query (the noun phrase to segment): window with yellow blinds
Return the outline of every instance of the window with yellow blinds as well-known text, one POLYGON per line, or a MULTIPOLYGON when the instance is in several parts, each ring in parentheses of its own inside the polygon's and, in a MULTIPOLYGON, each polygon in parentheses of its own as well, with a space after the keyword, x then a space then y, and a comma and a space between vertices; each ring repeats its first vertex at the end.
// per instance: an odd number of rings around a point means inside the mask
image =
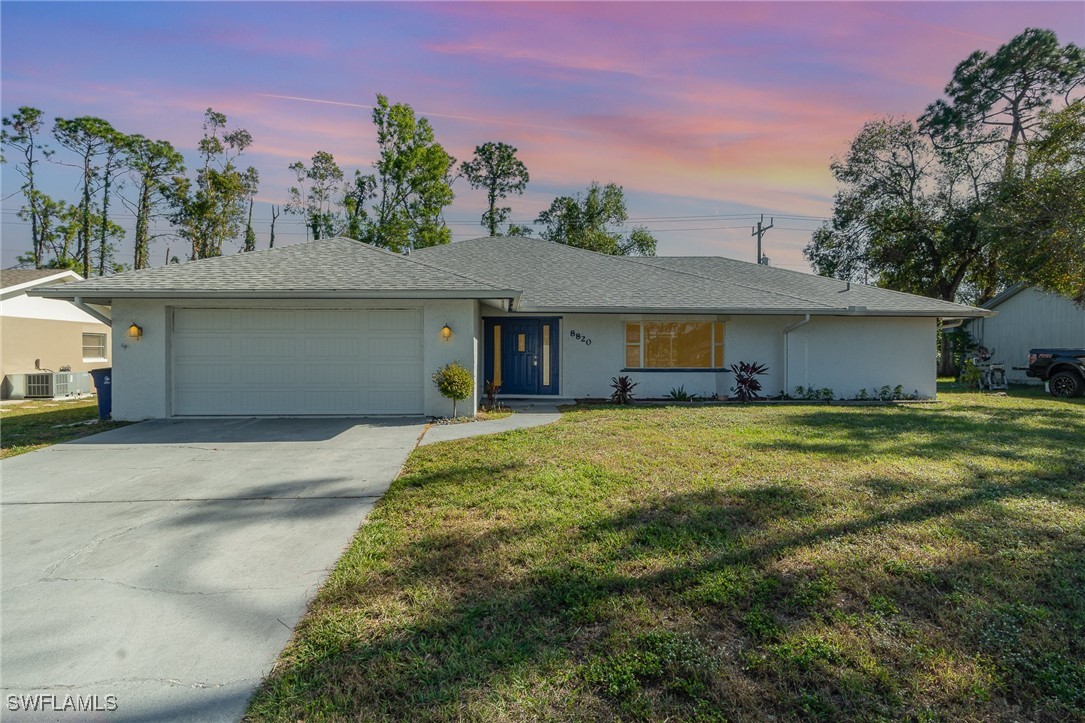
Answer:
POLYGON ((724 366, 724 324, 720 322, 682 321, 640 321, 626 323, 626 367, 648 369, 718 369, 724 366))

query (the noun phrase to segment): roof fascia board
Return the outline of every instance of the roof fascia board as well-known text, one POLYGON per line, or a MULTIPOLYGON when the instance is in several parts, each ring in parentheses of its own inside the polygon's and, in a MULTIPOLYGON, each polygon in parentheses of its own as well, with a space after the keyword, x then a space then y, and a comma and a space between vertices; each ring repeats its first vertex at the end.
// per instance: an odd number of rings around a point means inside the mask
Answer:
POLYGON ((333 290, 319 291, 295 290, 240 290, 228 291, 206 290, 149 290, 67 289, 36 289, 30 294, 39 297, 72 300, 79 298, 86 300, 119 298, 178 299, 206 298, 243 300, 248 299, 472 299, 494 299, 517 301, 522 292, 514 290, 502 289, 470 291, 432 290, 370 290, 348 291, 333 290))
POLYGON ((1017 284, 1007 289, 979 306, 986 309, 993 309, 1012 298, 1029 287, 1024 284, 1017 284))
POLYGON ((815 308, 761 309, 735 308, 662 308, 622 307, 533 307, 519 307, 518 312, 538 314, 571 314, 575 313, 598 314, 663 314, 708 315, 765 316, 797 315, 808 314, 815 316, 884 317, 974 318, 992 316, 996 313, 980 309, 971 310, 967 313, 958 312, 951 316, 948 312, 908 310, 876 310, 856 311, 845 309, 815 308))
POLYGON ((73 280, 84 280, 79 275, 72 271, 68 270, 62 270, 54 274, 18 284, 5 287, 0 292, 0 298, 5 299, 20 293, 26 292, 38 286, 55 284, 69 278, 73 280))

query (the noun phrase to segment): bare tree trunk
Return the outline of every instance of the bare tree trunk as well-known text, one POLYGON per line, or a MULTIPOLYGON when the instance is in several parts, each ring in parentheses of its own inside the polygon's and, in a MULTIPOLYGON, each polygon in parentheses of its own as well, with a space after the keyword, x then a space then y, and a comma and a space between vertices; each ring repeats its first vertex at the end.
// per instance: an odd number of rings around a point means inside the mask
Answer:
POLYGON ((278 207, 273 205, 271 215, 271 222, 270 235, 269 248, 274 248, 275 238, 275 224, 279 214, 278 207))

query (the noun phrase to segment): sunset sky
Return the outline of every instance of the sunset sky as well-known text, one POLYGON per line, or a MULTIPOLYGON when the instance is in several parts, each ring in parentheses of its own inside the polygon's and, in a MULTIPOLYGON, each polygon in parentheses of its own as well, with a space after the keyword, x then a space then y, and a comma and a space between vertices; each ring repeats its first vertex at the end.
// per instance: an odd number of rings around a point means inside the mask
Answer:
MULTIPOLYGON (((1077 2, 841 3, 282 3, 82 3, 4 2, 0 5, 2 112, 7 117, 23 104, 41 108, 48 117, 103 116, 121 131, 169 140, 192 160, 204 111, 209 105, 252 133, 255 143, 243 159, 262 175, 256 216, 260 247, 266 247, 270 203, 283 203, 293 179, 287 164, 326 149, 348 171, 367 169, 377 153, 370 108, 378 91, 429 118, 442 145, 460 160, 469 158, 475 145, 491 140, 513 143, 532 174, 526 195, 510 200, 515 222, 529 222, 558 195, 573 194, 594 180, 624 185, 631 218, 657 235, 660 254, 714 254, 754 260, 753 214, 775 215, 776 227, 765 236, 766 252, 777 265, 808 271, 800 251, 814 228, 830 214, 834 185, 828 167, 866 120, 888 115, 915 117, 941 93, 956 64, 978 49, 993 50, 1029 26, 1054 29, 1062 42, 1085 43, 1085 3, 1077 2)), ((2 262, 6 268, 29 247, 29 227, 17 219, 19 177, 7 166, 3 167, 2 262)), ((484 194, 457 180, 455 201, 445 214, 456 240, 483 235, 484 194)), ((41 169, 43 191, 75 202, 79 178, 76 169, 55 165, 41 169)), ((306 239, 300 217, 280 217, 276 243, 306 239)), ((167 247, 183 258, 184 243, 161 239, 151 251, 154 265, 164 263, 167 247)), ((131 243, 124 243, 117 260, 131 263, 131 243)))

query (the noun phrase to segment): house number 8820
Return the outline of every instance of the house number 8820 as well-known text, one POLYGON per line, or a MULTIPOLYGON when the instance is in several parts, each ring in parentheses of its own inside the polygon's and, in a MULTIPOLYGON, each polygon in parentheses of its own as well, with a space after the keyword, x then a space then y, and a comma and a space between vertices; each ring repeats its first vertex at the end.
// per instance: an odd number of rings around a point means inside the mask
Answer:
POLYGON ((580 341, 590 346, 592 344, 591 339, 580 333, 574 330, 570 330, 570 337, 574 338, 575 340, 580 341))

